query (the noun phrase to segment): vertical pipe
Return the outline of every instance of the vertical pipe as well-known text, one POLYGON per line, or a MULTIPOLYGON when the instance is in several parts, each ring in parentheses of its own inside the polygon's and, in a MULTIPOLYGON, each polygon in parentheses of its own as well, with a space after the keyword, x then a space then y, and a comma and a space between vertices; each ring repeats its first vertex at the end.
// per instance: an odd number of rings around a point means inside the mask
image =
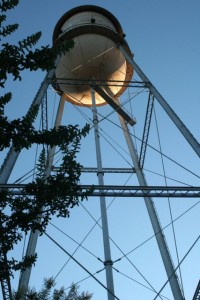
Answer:
MULTIPOLYGON (((108 292, 108 300, 113 300, 115 299, 114 294, 114 284, 113 280, 112 263, 111 255, 109 238, 108 223, 107 216, 106 203, 105 196, 100 196, 100 205, 101 211, 102 225, 103 237, 105 262, 104 263, 106 271, 107 288, 111 293, 108 292)), ((102 166, 101 152, 100 145, 100 141, 98 125, 98 119, 96 106, 95 99, 95 93, 93 87, 91 87, 91 94, 93 109, 92 108, 93 114, 93 120, 95 136, 96 154, 97 162, 97 166, 98 174, 97 172, 99 186, 100 185, 104 185, 104 181, 103 176, 104 176, 102 166)))
POLYGON ((157 100, 174 123, 183 135, 193 149, 200 158, 200 145, 198 142, 188 129, 176 114, 155 87, 150 81, 140 68, 136 63, 126 52, 122 46, 119 46, 120 51, 121 50, 125 57, 130 63, 133 67, 136 72, 146 85, 157 100))
MULTIPOLYGON (((176 276, 174 268, 169 251, 164 235, 162 231, 161 227, 155 208, 153 200, 149 197, 144 197, 145 203, 151 222, 157 242, 165 268, 169 281, 173 295, 175 300, 184 300, 180 287, 177 276, 176 276)), ((136 150, 133 143, 126 123, 123 118, 119 115, 120 122, 122 127, 132 160, 134 165, 137 177, 140 185, 143 186, 147 186, 147 183, 143 173, 140 167, 136 150)))
MULTIPOLYGON (((21 272, 20 278, 19 280, 18 291, 23 292, 21 293, 26 293, 28 288, 31 272, 32 268, 28 268, 21 272)), ((38 231, 33 232, 31 231, 26 251, 26 255, 24 256, 32 256, 35 254, 38 237, 40 232, 38 231)), ((45 176, 47 177, 49 176, 51 172, 51 168, 53 164, 53 160, 55 152, 56 147, 54 146, 48 150, 48 162, 45 176)), ((54 127, 58 127, 61 123, 62 116, 64 108, 64 104, 65 102, 64 97, 61 97, 57 113, 54 127)))

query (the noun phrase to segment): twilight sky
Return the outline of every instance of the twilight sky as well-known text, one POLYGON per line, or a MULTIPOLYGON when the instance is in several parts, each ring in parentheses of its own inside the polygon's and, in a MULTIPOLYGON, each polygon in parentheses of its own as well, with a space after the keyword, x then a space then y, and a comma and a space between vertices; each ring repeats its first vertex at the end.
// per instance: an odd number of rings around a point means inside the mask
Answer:
MULTIPOLYGON (((133 53, 136 61, 144 72, 196 138, 200 142, 199 122, 200 102, 199 78, 200 61, 199 57, 200 39, 200 2, 196 0, 158 1, 159 0, 123 1, 116 0, 102 1, 95 0, 86 2, 80 0, 68 1, 60 0, 56 1, 42 0, 29 1, 21 0, 19 6, 8 14, 8 23, 19 23, 19 29, 9 40, 15 42, 37 31, 42 31, 42 37, 39 45, 51 45, 53 29, 61 16, 73 7, 88 4, 100 6, 108 10, 119 20, 126 35, 126 39, 133 53)), ((108 218, 111 241, 111 251, 113 261, 121 260, 115 263, 113 272, 114 276, 115 294, 121 300, 138 299, 153 300, 155 296, 148 283, 152 285, 156 291, 160 290, 167 280, 154 237, 146 242, 154 234, 142 198, 108 198, 108 218)), ((169 160, 148 146, 145 164, 145 177, 150 185, 199 185, 199 159, 157 103, 156 102, 149 139, 149 144, 160 151, 160 144, 163 153, 173 160, 169 160), (175 161, 187 168, 190 172, 177 165, 175 161), (167 177, 166 182, 163 176, 163 171, 167 177)), ((44 236, 39 239, 37 250, 38 262, 32 273, 30 285, 39 288, 44 277, 56 276, 57 285, 69 287, 72 282, 80 282, 80 290, 87 290, 94 294, 93 300, 106 299, 106 291, 91 278, 81 281, 88 276, 80 267, 70 260, 62 271, 57 275, 69 257, 44 236)), ((99 200, 92 198, 72 210, 69 220, 52 220, 53 225, 49 225, 48 233, 71 254, 81 242, 100 217, 99 200), (64 235, 53 227, 57 226, 66 234, 64 235)), ((103 167, 130 167, 132 163, 117 118, 107 105, 99 109, 99 118, 106 117, 100 124, 103 167)), ((9 81, 5 89, 13 92, 13 101, 7 106, 6 113, 10 119, 19 117, 25 114, 33 99, 45 75, 41 72, 31 73, 25 72, 22 82, 9 81)), ((88 251, 80 247, 75 254, 76 258, 101 281, 105 283, 105 272, 95 273, 105 267, 97 258, 103 259, 102 231, 97 224, 82 244, 88 251)), ((179 259, 181 260, 199 235, 199 204, 174 222, 179 259)), ((148 96, 147 92, 129 88, 122 97, 122 103, 128 101, 125 107, 138 120, 131 132, 139 150, 144 122, 146 104, 148 96)), ((199 279, 199 243, 197 243, 183 262, 181 266, 183 286, 186 299, 191 299, 199 279)), ((87 108, 79 109, 66 102, 62 124, 83 124, 92 120, 92 111, 87 108)), ((92 130, 83 142, 78 158, 85 167, 96 166, 95 157, 94 134, 92 130)), ((35 155, 35 148, 30 151, 23 151, 17 163, 10 180, 11 183, 34 167, 35 155)), ((198 202, 198 199, 172 199, 170 201, 173 219, 177 218, 198 202)), ((171 222, 168 199, 156 198, 155 203, 161 224, 164 228, 171 222)), ((105 184, 138 185, 135 175, 105 175, 105 184)), ((59 97, 49 86, 48 92, 49 110, 49 124, 52 124, 55 116, 54 107, 58 105, 59 97)), ((172 226, 168 226, 164 231, 175 266, 178 266, 172 231, 172 226)), ((89 174, 81 176, 82 183, 97 184, 97 176, 89 174)), ((162 292, 162 299, 173 299, 168 284, 162 292)), ((14 255, 22 256, 22 245, 14 249, 14 255)), ((17 277, 13 281, 13 287, 17 286, 17 277)), ((1 153, 0 160, 3 161, 5 153, 1 153)), ((139 79, 135 73, 133 79, 139 79)))

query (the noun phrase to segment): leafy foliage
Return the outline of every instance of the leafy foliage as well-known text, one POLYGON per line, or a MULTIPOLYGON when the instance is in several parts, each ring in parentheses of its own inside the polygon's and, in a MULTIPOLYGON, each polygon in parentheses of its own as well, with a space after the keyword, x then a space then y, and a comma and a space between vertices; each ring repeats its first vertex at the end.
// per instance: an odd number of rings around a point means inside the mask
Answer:
MULTIPOLYGON (((36 71, 36 70, 40 69, 44 71, 54 68, 54 62, 58 55, 72 48, 74 44, 72 40, 61 43, 52 48, 48 46, 44 46, 39 49, 38 48, 34 49, 34 47, 37 43, 41 37, 42 32, 38 32, 31 35, 20 41, 16 45, 12 45, 8 43, 4 43, 1 45, 0 56, 0 87, 4 87, 9 74, 11 74, 14 78, 14 80, 21 80, 21 76, 20 73, 24 70, 36 71)), ((4 26, 2 25, 6 20, 6 15, 1 13, 0 18, 0 37, 5 37, 11 34, 17 30, 19 24, 15 24, 4 26)), ((18 0, 2 0, 0 3, 1 12, 4 12, 10 9, 15 7, 19 2, 18 0)))
MULTIPOLYGON (((76 126, 62 127, 61 131, 58 128, 58 138, 55 131, 50 133, 50 137, 47 132, 47 140, 49 139, 51 145, 59 145, 63 156, 63 160, 61 164, 60 169, 56 174, 44 177, 45 163, 44 153, 41 154, 38 171, 38 177, 32 182, 26 185, 22 193, 22 195, 12 196, 2 191, 0 192, 1 200, 0 221, 1 219, 0 234, 2 243, 1 246, 2 253, 7 253, 13 249, 14 244, 18 243, 23 237, 22 232, 28 233, 29 230, 39 230, 41 235, 45 231, 46 227, 51 219, 53 215, 60 217, 69 217, 69 209, 79 204, 79 201, 81 190, 79 183, 79 179, 81 172, 81 165, 76 162, 76 155, 79 150, 81 137, 85 136, 88 130, 87 126, 81 130, 76 126), (54 133, 56 137, 53 141, 54 133)), ((3 279, 5 267, 7 267, 11 276, 15 270, 26 267, 28 262, 31 264, 36 261, 34 256, 29 261, 25 260, 20 262, 13 259, 10 261, 0 261, 0 280, 3 279)), ((81 199, 87 198, 89 191, 84 194, 82 194, 81 199)))
MULTIPOLYGON (((3 115, 4 109, 5 104, 9 102, 11 97, 11 93, 9 93, 0 98, 0 126, 2 129, 0 132, 0 151, 13 145, 16 151, 24 148, 29 149, 33 143, 51 145, 49 146, 60 145, 63 141, 63 137, 68 137, 73 135, 74 131, 71 132, 72 126, 61 126, 58 128, 54 128, 48 131, 47 130, 43 131, 39 131, 34 129, 33 122, 37 116, 38 106, 34 106, 25 117, 13 120, 14 121, 9 121, 7 117, 3 115)), ((83 133, 88 131, 88 127, 86 127, 83 133)))
MULTIPOLYGON (((58 146, 63 154, 63 160, 59 171, 52 175, 46 176, 45 171, 48 163, 48 159, 42 151, 38 165, 38 171, 35 180, 27 185, 24 189, 22 195, 10 195, 4 190, 0 190, 0 281, 14 275, 15 270, 23 270, 35 263, 37 256, 25 257, 20 261, 12 257, 8 259, 8 255, 13 249, 16 244, 22 240, 22 236, 30 231, 39 230, 40 234, 44 232, 48 223, 52 216, 63 217, 69 217, 70 209, 79 204, 79 200, 87 198, 89 191, 79 197, 81 191, 79 181, 81 170, 81 166, 76 160, 77 153, 80 149, 80 144, 81 138, 87 134, 89 127, 87 126, 80 130, 78 126, 62 126, 49 130, 39 131, 34 128, 33 123, 36 117, 38 110, 37 106, 31 107, 26 116, 21 118, 10 121, 4 114, 5 105, 12 99, 12 93, 7 93, 0 97, 0 150, 4 150, 12 145, 17 152, 24 148, 28 149, 33 144, 47 144, 49 147, 58 146)), ((59 45, 52 49, 48 46, 41 47, 40 49, 34 48, 41 36, 41 32, 31 35, 14 45, 7 43, 3 43, 0 49, 0 85, 3 89, 9 74, 13 76, 14 80, 21 80, 21 71, 26 70, 34 71, 39 70, 50 70, 54 65, 55 60, 58 55, 69 50, 73 45, 73 41, 67 41, 59 45)), ((4 26, 2 25, 6 19, 5 13, 0 16, 0 37, 3 38, 11 34, 18 28, 17 24, 4 26)), ((17 0, 0 0, 0 8, 3 13, 10 9, 12 9, 20 2, 17 0)), ((59 292, 55 299, 60 299, 59 292)), ((31 299, 39 299, 37 298, 28 298, 31 299)))
MULTIPOLYGON (((13 33, 18 27, 18 25, 16 24, 12 24, 14 25, 7 25, 6 27, 2 27, 0 31, 0 36, 3 36, 4 37, 13 33)), ((0 16, 0 22, 4 21, 5 19, 4 20, 5 15, 1 15, 3 16, 0 16)))
POLYGON ((0 3, 0 9, 2 12, 6 12, 6 11, 14 8, 19 4, 19 0, 1 0, 0 3))
MULTIPOLYGON (((66 41, 61 44, 59 44, 54 48, 49 48, 49 46, 42 47, 41 49, 36 49, 33 51, 31 50, 34 45, 38 42, 41 36, 41 31, 31 35, 21 41, 18 42, 18 45, 11 45, 8 43, 3 43, 2 48, 0 52, 0 71, 1 69, 0 78, 0 87, 4 87, 8 74, 11 74, 14 78, 14 80, 18 79, 21 80, 20 72, 26 70, 35 71, 39 69, 43 71, 51 69, 54 67, 54 63, 59 53, 61 53, 64 49, 68 49, 73 47, 73 41, 66 41)), ((1 31, 1 35, 5 36, 11 33, 16 29, 15 25, 4 27, 1 31)))
POLYGON ((46 300, 51 298, 53 300, 89 300, 92 298, 92 294, 87 293, 83 292, 79 295, 78 289, 79 289, 78 285, 74 284, 72 284, 70 289, 68 293, 66 293, 64 287, 59 288, 61 289, 56 289, 55 286, 56 284, 54 279, 52 278, 47 278, 49 279, 44 279, 44 281, 42 289, 38 292, 34 289, 35 288, 29 290, 27 294, 22 296, 22 292, 20 295, 20 292, 14 293, 13 298, 13 300, 46 300))

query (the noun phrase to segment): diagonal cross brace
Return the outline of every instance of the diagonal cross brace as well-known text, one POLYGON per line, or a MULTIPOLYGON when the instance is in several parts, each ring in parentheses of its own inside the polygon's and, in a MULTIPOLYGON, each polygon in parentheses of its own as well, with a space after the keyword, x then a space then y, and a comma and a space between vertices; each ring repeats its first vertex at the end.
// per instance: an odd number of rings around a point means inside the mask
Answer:
POLYGON ((102 89, 99 86, 95 85, 94 84, 93 88, 111 107, 126 121, 126 122, 132 126, 136 124, 135 120, 130 117, 114 100, 102 89))

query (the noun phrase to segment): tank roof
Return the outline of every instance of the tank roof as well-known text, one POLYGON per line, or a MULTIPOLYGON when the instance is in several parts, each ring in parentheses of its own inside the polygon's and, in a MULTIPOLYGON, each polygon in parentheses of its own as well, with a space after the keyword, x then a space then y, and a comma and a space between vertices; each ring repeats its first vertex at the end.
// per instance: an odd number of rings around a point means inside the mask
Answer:
POLYGON ((90 11, 96 12, 101 14, 108 18, 112 23, 114 25, 119 36, 123 37, 124 35, 122 28, 119 22, 116 17, 107 10, 101 7, 93 5, 81 5, 83 6, 78 6, 68 11, 60 18, 55 27, 53 35, 53 41, 55 41, 58 37, 60 35, 62 26, 66 21, 68 19, 74 15, 78 13, 90 11))

